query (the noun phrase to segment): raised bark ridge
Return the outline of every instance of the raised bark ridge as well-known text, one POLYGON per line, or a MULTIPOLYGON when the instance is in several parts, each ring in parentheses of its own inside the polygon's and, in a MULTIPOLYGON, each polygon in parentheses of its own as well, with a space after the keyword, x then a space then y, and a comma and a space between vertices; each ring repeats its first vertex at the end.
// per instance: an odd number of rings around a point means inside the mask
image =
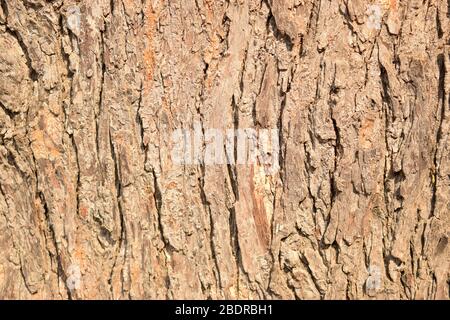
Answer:
POLYGON ((450 65, 450 8, 445 0, 191 0, 111 0, 88 1, 0 0, 0 299, 66 299, 209 298, 360 299, 364 298, 449 299, 450 175, 450 83, 448 69, 450 65), (197 125, 202 133, 210 129, 278 129, 279 137, 278 171, 269 174, 261 164, 239 165, 174 164, 172 133, 178 129, 194 130, 197 125))

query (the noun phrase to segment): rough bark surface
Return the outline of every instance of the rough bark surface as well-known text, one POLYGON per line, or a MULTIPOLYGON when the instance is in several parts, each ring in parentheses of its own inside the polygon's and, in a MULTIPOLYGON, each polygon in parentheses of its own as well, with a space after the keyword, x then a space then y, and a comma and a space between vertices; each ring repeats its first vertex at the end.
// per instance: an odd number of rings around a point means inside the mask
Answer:
POLYGON ((450 41, 450 2, 443 0, 67 0, 0 0, 0 299, 148 299, 260 298, 275 299, 449 299, 450 223, 450 41), (279 129, 279 172, 268 175, 262 165, 176 165, 171 158, 171 133, 177 129, 192 129, 199 124, 202 130, 238 128, 279 129), (370 24, 369 5, 378 7, 381 19, 379 28, 370 24))

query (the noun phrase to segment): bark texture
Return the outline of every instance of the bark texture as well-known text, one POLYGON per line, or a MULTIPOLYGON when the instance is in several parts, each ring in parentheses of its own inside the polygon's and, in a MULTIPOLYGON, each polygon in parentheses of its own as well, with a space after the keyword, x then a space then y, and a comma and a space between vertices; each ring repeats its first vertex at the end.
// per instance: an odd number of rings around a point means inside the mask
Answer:
POLYGON ((450 175, 450 22, 449 1, 441 0, 205 0, 0 0, 0 299, 148 299, 260 298, 275 299, 449 299, 450 175), (175 165, 171 159, 172 131, 192 128, 199 124, 202 130, 238 128, 279 129, 279 172, 267 175, 262 165, 175 165), (382 15, 377 27, 368 8, 382 15))

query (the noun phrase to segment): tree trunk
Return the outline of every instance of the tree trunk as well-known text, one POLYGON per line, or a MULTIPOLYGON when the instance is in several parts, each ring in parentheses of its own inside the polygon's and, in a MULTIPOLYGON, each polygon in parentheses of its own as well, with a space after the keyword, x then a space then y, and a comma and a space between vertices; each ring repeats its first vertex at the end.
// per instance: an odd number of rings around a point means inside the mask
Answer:
POLYGON ((450 3, 442 0, 101 0, 0 0, 0 299, 26 299, 224 299, 449 299, 450 283, 450 138, 450 73, 450 3), (249 134, 257 137, 256 156, 252 162, 249 134), (261 150, 261 137, 269 134, 271 150, 261 150), (222 137, 212 159, 210 137, 215 138, 222 137), (219 157, 220 149, 227 155, 225 161, 219 157))

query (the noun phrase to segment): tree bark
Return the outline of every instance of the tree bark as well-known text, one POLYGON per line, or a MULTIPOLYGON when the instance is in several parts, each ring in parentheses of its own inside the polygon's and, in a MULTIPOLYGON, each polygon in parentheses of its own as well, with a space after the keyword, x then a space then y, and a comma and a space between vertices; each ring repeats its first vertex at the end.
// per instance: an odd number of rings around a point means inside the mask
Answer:
POLYGON ((98 0, 0 0, 0 299, 369 299, 449 299, 450 285, 450 139, 450 22, 450 4, 443 0, 98 0), (268 172, 264 163, 208 163, 202 158, 207 144, 206 133, 213 128, 220 131, 246 129, 277 131, 276 171, 268 172), (199 163, 175 163, 173 133, 180 129, 201 132, 199 163))

